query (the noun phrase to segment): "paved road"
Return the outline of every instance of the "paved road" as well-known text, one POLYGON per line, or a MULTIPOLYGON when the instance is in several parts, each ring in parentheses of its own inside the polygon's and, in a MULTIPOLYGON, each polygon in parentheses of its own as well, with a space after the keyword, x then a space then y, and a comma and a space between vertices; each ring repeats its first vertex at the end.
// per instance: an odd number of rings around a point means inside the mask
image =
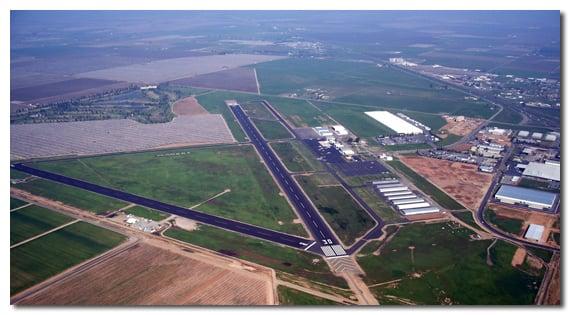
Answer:
MULTIPOLYGON (((41 170, 27 166, 23 164, 12 164, 12 168, 38 177, 76 187, 128 202, 137 204, 163 212, 194 220, 203 223, 259 238, 289 246, 296 248, 303 249, 314 241, 303 238, 263 228, 224 218, 177 206, 129 193, 61 175, 41 170)), ((315 252, 321 254, 320 250, 315 252)))
POLYGON ((244 112, 240 105, 229 106, 249 138, 259 152, 268 168, 279 183, 296 209, 301 218, 305 223, 315 240, 318 240, 319 246, 312 246, 311 249, 317 248, 324 246, 340 245, 340 243, 335 235, 321 217, 318 212, 309 201, 299 186, 292 178, 285 168, 255 127, 244 112))

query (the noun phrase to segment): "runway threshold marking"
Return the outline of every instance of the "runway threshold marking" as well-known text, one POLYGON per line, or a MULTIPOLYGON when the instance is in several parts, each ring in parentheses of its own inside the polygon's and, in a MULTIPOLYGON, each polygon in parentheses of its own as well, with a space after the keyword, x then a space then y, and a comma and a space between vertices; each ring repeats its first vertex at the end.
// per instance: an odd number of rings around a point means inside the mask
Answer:
POLYGON ((306 251, 312 247, 312 246, 316 244, 316 241, 314 241, 306 247, 303 249, 306 251))

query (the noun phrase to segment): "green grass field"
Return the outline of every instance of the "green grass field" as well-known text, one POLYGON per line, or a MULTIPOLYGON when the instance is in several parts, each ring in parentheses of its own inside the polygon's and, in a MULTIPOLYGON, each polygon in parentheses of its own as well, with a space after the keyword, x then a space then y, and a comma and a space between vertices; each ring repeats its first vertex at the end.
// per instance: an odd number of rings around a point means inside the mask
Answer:
POLYGON ((313 175, 309 176, 301 176, 297 177, 299 183, 315 205, 319 211, 341 240, 344 244, 348 245, 353 243, 357 237, 361 236, 374 226, 374 222, 366 212, 366 211, 359 206, 343 187, 339 186, 321 186, 316 178, 320 175, 313 175))
POLYGON ((314 157, 307 147, 305 147, 303 143, 296 141, 292 141, 286 142, 271 143, 270 145, 290 172, 319 171, 324 170, 324 166, 317 160, 314 157))
POLYGON ((25 205, 29 203, 22 200, 16 198, 12 198, 11 196, 10 201, 10 209, 14 209, 25 205))
POLYGON ((418 174, 401 162, 397 160, 394 160, 387 163, 401 172, 408 178, 423 192, 429 195, 439 204, 444 207, 448 209, 453 210, 463 209, 464 207, 431 183, 418 174))
MULTIPOLYGON (((492 266, 487 265, 486 251, 492 240, 472 241, 468 236, 473 232, 464 228, 451 227, 446 222, 438 224, 415 224, 403 226, 389 243, 385 245, 378 256, 371 254, 372 249, 364 249, 358 261, 367 274, 365 281, 370 284, 382 283, 388 281, 402 279, 394 285, 382 285, 371 288, 380 299, 389 296, 410 300, 418 304, 436 305, 443 304, 466 305, 509 305, 532 304, 541 280, 541 276, 532 276, 511 266, 511 260, 516 247, 500 240, 492 249, 491 254, 492 266)), ((377 249, 378 243, 367 245, 377 249)))
POLYGON ((291 306, 300 305, 340 305, 340 303, 330 300, 315 296, 305 292, 297 290, 287 287, 279 285, 277 289, 279 300, 279 305, 293 305, 291 306))
POLYGON ((246 112, 249 117, 253 118, 270 120, 274 120, 277 118, 265 107, 267 106, 263 105, 261 101, 247 101, 239 104, 242 106, 242 107, 246 112))
POLYGON ((10 179, 23 179, 31 175, 28 174, 17 170, 11 169, 10 170, 10 179))
POLYGON ((508 108, 504 108, 494 119, 493 117, 493 122, 497 122, 510 123, 517 124, 521 122, 523 118, 522 115, 508 108))
POLYGON ((10 212, 10 245, 16 244, 32 237, 48 231, 73 220, 72 218, 45 208, 36 205, 32 205, 12 212, 10 212))
POLYGON ((524 222, 521 220, 499 216, 491 209, 487 208, 484 214, 486 220, 494 225, 500 229, 506 232, 514 234, 519 234, 521 231, 524 222))
POLYGON ((169 215, 161 212, 144 207, 140 206, 135 206, 124 210, 125 213, 134 215, 140 217, 155 221, 160 221, 168 217, 169 215))
POLYGON ((12 295, 36 284, 69 268, 108 250, 118 245, 126 239, 123 235, 105 229, 83 222, 79 222, 10 250, 10 291, 12 295))
POLYGON ((334 121, 332 120, 325 114, 305 100, 271 96, 264 96, 264 98, 278 111, 282 114, 289 123, 296 127, 311 127, 320 126, 326 124, 334 124, 334 121))
POLYGON ((264 138, 268 140, 286 139, 290 139, 294 136, 278 121, 274 120, 268 120, 252 119, 253 122, 258 129, 261 133, 264 138))
POLYGON ((461 221, 476 229, 481 229, 477 224, 475 220, 471 211, 467 210, 468 211, 456 211, 452 212, 452 215, 457 218, 461 221))
MULTIPOLYGON (((41 196, 50 199, 60 201, 66 204, 98 214, 119 209, 127 205, 127 203, 108 197, 63 184, 57 183, 42 179, 37 179, 32 181, 15 185, 15 187, 28 191, 35 195, 41 196)), ((60 164, 65 169, 65 162, 49 162, 51 163, 60 164)), ((101 183, 105 185, 107 183, 101 183)))
POLYGON ((279 188, 251 145, 240 146, 219 146, 200 148, 192 148, 112 155, 87 158, 36 163, 37 167, 73 177, 184 207, 194 206, 228 189, 230 191, 198 207, 197 210, 281 231, 299 235, 307 235, 301 224, 293 223, 296 216, 285 198, 279 194, 279 188), (181 153, 175 156, 159 156, 172 153, 181 153))
POLYGON ((200 225, 198 230, 189 231, 178 228, 172 228, 164 232, 166 236, 213 250, 228 255, 263 265, 281 271, 300 276, 313 281, 320 282, 343 288, 349 288, 343 278, 338 277, 332 274, 324 260, 320 257, 305 251, 301 251, 262 240, 245 236, 240 234, 205 225, 200 225))

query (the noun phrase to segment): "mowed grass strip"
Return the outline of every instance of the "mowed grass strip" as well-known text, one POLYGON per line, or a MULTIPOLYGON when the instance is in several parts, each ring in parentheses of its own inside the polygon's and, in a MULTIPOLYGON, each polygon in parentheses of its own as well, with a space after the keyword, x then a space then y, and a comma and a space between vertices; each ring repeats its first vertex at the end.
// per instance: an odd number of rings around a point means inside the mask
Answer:
POLYGON ((35 205, 31 205, 20 210, 10 212, 10 245, 16 244, 32 237, 48 231, 69 222, 73 220, 73 218, 67 216, 51 210, 35 205))
POLYGON ((292 135, 279 121, 273 120, 252 119, 252 121, 261 133, 264 138, 268 140, 289 139, 293 137, 292 135))
POLYGON ((399 160, 394 160, 387 163, 405 175, 409 179, 414 183, 414 185, 424 193, 428 195, 436 201, 440 205, 448 209, 453 210, 464 209, 464 207, 449 196, 444 192, 415 172, 399 160))
POLYGON ((103 156, 70 160, 54 161, 35 163, 36 167, 72 177, 183 207, 191 207, 201 203, 196 210, 280 231, 303 236, 307 235, 302 225, 294 222, 296 215, 266 168, 252 145, 231 145, 199 148, 190 148, 103 156), (202 203, 210 198, 227 190, 227 192, 208 202, 202 203))
POLYGON ((291 288, 284 286, 279 285, 277 288, 279 300, 279 305, 341 305, 341 303, 320 297, 301 291, 291 288))
POLYGON ((140 206, 135 206, 124 210, 125 213, 155 221, 160 221, 168 217, 169 215, 161 212, 144 207, 140 206))
POLYGON ((10 200, 10 210, 18 208, 23 206, 29 203, 22 200, 15 198, 11 197, 10 200))
POLYGON ((312 127, 335 123, 328 115, 321 111, 306 100, 271 96, 264 96, 265 99, 280 113, 284 116, 287 121, 295 127, 312 127))
POLYGON ((270 143, 270 145, 276 153, 280 159, 285 165, 289 171, 294 172, 316 171, 320 171, 324 169, 324 166, 319 161, 315 159, 311 152, 301 143, 297 141, 292 141, 288 142, 280 142, 270 143))
POLYGON ((390 296, 410 300, 418 304, 438 305, 443 304, 466 305, 508 305, 533 304, 542 276, 533 276, 511 266, 511 261, 516 247, 502 241, 497 242, 491 250, 492 265, 487 264, 487 248, 492 242, 491 240, 473 241, 469 236, 473 233, 466 228, 451 226, 445 222, 439 224, 415 224, 402 226, 393 238, 381 250, 379 256, 371 253, 379 247, 379 242, 370 243, 361 253, 357 260, 366 273, 365 281, 371 285, 394 280, 401 280, 393 285, 382 285, 371 288, 378 297, 390 296))
POLYGON ((10 250, 10 291, 12 295, 43 281, 69 268, 108 250, 118 245, 126 239, 123 235, 83 222, 79 222, 10 250))
POLYGON ((288 273, 297 275, 313 281, 324 283, 338 287, 345 288, 349 288, 344 279, 336 276, 331 272, 326 263, 321 257, 305 251, 301 251, 291 248, 217 228, 205 225, 199 225, 199 229, 192 231, 184 230, 176 227, 168 229, 165 233, 166 236, 185 242, 196 245, 228 255, 256 263, 288 273))
MULTIPOLYGON (((119 209, 127 205, 127 203, 108 197, 91 192, 78 188, 42 179, 36 179, 36 180, 20 184, 14 185, 18 188, 29 192, 35 195, 62 202, 63 203, 72 206, 98 214, 119 209)), ((64 165, 65 165, 65 162, 60 162, 64 165)), ((100 184, 105 185, 105 183, 101 183, 100 184)))
POLYGON ((374 222, 366 212, 352 197, 342 186, 327 186, 319 185, 318 179, 316 179, 319 175, 314 175, 308 176, 299 176, 297 178, 302 187, 327 222, 342 241, 346 245, 352 244, 357 238, 363 235, 374 226, 374 222))

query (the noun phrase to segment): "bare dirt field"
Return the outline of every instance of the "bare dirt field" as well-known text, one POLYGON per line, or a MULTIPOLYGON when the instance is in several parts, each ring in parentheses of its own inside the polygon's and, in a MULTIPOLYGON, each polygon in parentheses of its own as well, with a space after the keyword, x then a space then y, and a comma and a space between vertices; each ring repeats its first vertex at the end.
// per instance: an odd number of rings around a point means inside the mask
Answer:
POLYGON ((166 59, 124 66, 110 68, 76 74, 76 77, 112 80, 120 81, 150 83, 157 83, 191 77, 200 75, 239 67, 247 65, 276 60, 286 58, 281 56, 246 54, 229 54, 225 55, 216 55, 178 58, 166 59))
POLYGON ((561 278, 560 269, 561 271, 560 262, 560 257, 556 256, 551 264, 551 268, 553 268, 553 275, 545 294, 544 303, 546 305, 561 305, 561 278))
POLYGON ((434 184, 458 201, 471 210, 477 209, 492 181, 492 175, 479 172, 476 165, 467 164, 455 162, 416 156, 402 156, 400 160, 418 173, 434 184))
POLYGON ((118 255, 87 270, 46 288, 46 289, 19 302, 20 305, 264 305, 274 303, 272 277, 265 272, 248 271, 229 265, 210 264, 204 261, 192 258, 192 254, 156 247, 147 242, 138 245, 118 255))
POLYGON ((525 249, 519 247, 515 252, 515 253, 513 256, 511 263, 512 266, 515 267, 522 265, 524 262, 527 254, 525 249))
POLYGON ((499 135, 486 132, 482 133, 478 133, 476 136, 477 139, 483 141, 489 141, 502 145, 506 146, 510 146, 511 144, 511 140, 509 136, 507 135, 499 135))
POLYGON ((448 116, 444 115, 443 117, 448 123, 439 130, 447 130, 448 133, 460 136, 464 136, 468 134, 477 128, 484 120, 480 119, 470 118, 465 117, 463 121, 456 121, 455 116, 448 116))
POLYGON ((20 101, 33 102, 41 100, 50 99, 59 96, 63 96, 67 94, 76 94, 81 91, 94 91, 103 87, 109 86, 113 86, 120 82, 111 80, 97 79, 82 78, 78 79, 74 79, 52 83, 21 88, 11 90, 11 101, 20 101))
MULTIPOLYGON (((491 209, 499 216, 507 218, 511 218, 521 220, 524 222, 521 230, 525 232, 529 224, 534 224, 543 225, 545 228, 541 242, 547 242, 549 236, 552 230, 557 218, 555 214, 546 213, 513 207, 507 205, 501 204, 493 203, 488 207, 491 209)), ((553 242, 551 245, 555 245, 553 242)))
POLYGON ((230 69, 201 75, 172 81, 170 83, 175 84, 206 88, 242 91, 249 92, 257 92, 257 86, 253 69, 245 67, 239 67, 241 68, 230 69))
POLYGON ((199 103, 193 96, 190 96, 177 101, 173 104, 172 109, 173 113, 179 116, 193 116, 200 115, 209 114, 199 103))
POLYGON ((208 114, 196 116, 185 116, 175 117, 171 122, 155 124, 143 124, 132 120, 126 119, 55 123, 27 124, 10 125, 10 159, 14 160, 60 156, 77 156, 146 150, 169 147, 170 148, 184 146, 207 144, 232 143, 235 141, 226 123, 221 115, 208 114))

